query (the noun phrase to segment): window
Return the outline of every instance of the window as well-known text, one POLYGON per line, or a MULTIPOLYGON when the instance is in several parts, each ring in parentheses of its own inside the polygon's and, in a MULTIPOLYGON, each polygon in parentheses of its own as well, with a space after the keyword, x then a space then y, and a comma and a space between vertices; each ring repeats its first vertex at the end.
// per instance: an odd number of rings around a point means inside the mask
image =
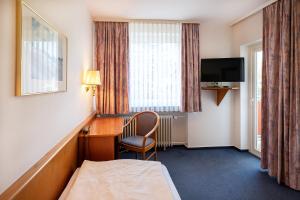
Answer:
POLYGON ((261 122, 262 124, 261 117, 261 112, 262 78, 262 59, 263 61, 262 43, 260 42, 253 45, 249 46, 249 50, 251 75, 250 83, 251 89, 251 94, 250 92, 251 100, 251 125, 250 125, 252 132, 252 142, 250 151, 254 154, 258 156, 260 156, 261 146, 261 137, 262 131, 261 122))
POLYGON ((162 23, 140 22, 133 22, 129 24, 129 100, 130 112, 136 112, 145 110, 162 111, 179 111, 181 104, 181 23, 162 23))

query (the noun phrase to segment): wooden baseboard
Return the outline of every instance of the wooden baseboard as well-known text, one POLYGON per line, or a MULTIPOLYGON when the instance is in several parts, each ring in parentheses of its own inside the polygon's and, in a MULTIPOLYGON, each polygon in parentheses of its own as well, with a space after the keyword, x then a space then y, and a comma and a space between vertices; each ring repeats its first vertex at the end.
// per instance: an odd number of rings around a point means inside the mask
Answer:
POLYGON ((67 183, 69 179, 75 170, 77 166, 78 148, 78 134, 82 128, 88 124, 95 117, 95 113, 93 113, 84 120, 64 138, 47 153, 35 164, 16 181, 7 189, 0 195, 0 200, 5 199, 41 199, 45 200, 50 199, 57 199, 63 190, 67 183))

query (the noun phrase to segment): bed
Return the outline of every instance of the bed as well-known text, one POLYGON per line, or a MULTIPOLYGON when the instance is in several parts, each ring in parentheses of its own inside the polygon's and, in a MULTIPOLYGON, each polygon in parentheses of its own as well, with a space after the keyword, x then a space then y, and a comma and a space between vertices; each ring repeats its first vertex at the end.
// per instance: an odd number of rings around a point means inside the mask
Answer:
POLYGON ((122 160, 118 160, 101 162, 84 161, 81 167, 76 170, 60 197, 60 200, 68 199, 72 200, 83 199, 108 199, 112 200, 117 199, 141 199, 145 200, 149 199, 166 200, 170 199, 175 200, 180 200, 180 197, 166 167, 159 162, 153 161, 146 161, 126 159, 122 160))

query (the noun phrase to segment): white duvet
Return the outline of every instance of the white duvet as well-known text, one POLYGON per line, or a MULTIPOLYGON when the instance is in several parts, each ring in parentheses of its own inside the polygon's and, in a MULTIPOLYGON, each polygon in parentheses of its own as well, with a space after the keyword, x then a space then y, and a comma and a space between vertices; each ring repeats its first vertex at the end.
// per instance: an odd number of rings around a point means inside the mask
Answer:
POLYGON ((80 169, 77 177, 70 191, 67 196, 67 199, 72 200, 93 200, 95 199, 112 200, 169 200, 173 199, 171 189, 163 174, 161 162, 152 161, 130 160, 113 160, 115 161, 98 162, 84 161, 80 169))

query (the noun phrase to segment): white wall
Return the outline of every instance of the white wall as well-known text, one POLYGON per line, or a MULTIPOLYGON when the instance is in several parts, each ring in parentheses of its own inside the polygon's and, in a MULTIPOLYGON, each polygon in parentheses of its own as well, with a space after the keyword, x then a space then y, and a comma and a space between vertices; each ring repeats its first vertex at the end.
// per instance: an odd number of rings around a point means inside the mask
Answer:
MULTIPOLYGON (((199 147, 222 146, 232 146, 234 141, 234 132, 237 119, 236 120, 235 112, 236 106, 234 105, 234 101, 237 91, 229 91, 219 106, 216 105, 216 95, 215 91, 206 91, 202 90, 202 94, 201 98, 202 104, 202 112, 196 113, 188 113, 188 128, 187 147, 199 147)), ((223 24, 214 22, 200 23, 200 52, 202 58, 231 57, 232 39, 232 31, 230 26, 223 24)))
POLYGON ((263 22, 262 11, 256 14, 251 16, 240 22, 236 24, 232 28, 232 32, 233 56, 240 56, 245 57, 245 82, 240 84, 240 92, 237 96, 236 101, 237 111, 236 115, 238 120, 234 138, 235 138, 234 145, 241 149, 249 149, 251 144, 250 140, 251 136, 249 124, 250 120, 249 115, 249 97, 250 85, 249 83, 251 70, 248 64, 248 52, 247 47, 252 44, 262 39, 262 32, 263 22))
POLYGON ((262 39, 262 12, 259 12, 234 25, 233 27, 223 24, 215 23, 213 22, 201 23, 200 40, 200 50, 202 58, 219 57, 237 57, 241 56, 246 58, 245 63, 245 82, 239 84, 241 90, 237 91, 230 91, 225 97, 219 106, 216 106, 216 94, 212 91, 202 91, 202 112, 198 113, 189 113, 187 122, 188 124, 187 147, 194 147, 227 146, 235 146, 241 149, 248 149, 250 143, 249 120, 248 116, 249 108, 249 99, 248 95, 249 89, 249 71, 247 53, 247 45, 254 43, 262 39))
POLYGON ((233 56, 240 56, 240 48, 242 45, 246 45, 250 43, 254 42, 260 39, 262 39, 262 35, 263 21, 262 11, 261 11, 257 13, 232 26, 232 32, 233 56))
POLYGON ((15 35, 15 22, 16 11, 15 0, 0 0, 0 94, 0 193, 4 190, 34 164, 47 152, 83 120, 92 112, 91 99, 90 94, 86 94, 81 84, 81 77, 84 70, 91 66, 92 62, 92 21, 85 4, 85 0, 53 0, 49 1, 33 0, 27 0, 37 12, 43 16, 51 24, 68 37, 68 91, 63 93, 47 94, 22 97, 18 97, 14 96, 15 84, 15 48, 16 44, 15 35))
POLYGON ((188 129, 187 124, 188 117, 187 119, 187 113, 172 113, 170 114, 174 115, 173 127, 172 134, 172 143, 175 145, 184 145, 186 142, 188 129))

